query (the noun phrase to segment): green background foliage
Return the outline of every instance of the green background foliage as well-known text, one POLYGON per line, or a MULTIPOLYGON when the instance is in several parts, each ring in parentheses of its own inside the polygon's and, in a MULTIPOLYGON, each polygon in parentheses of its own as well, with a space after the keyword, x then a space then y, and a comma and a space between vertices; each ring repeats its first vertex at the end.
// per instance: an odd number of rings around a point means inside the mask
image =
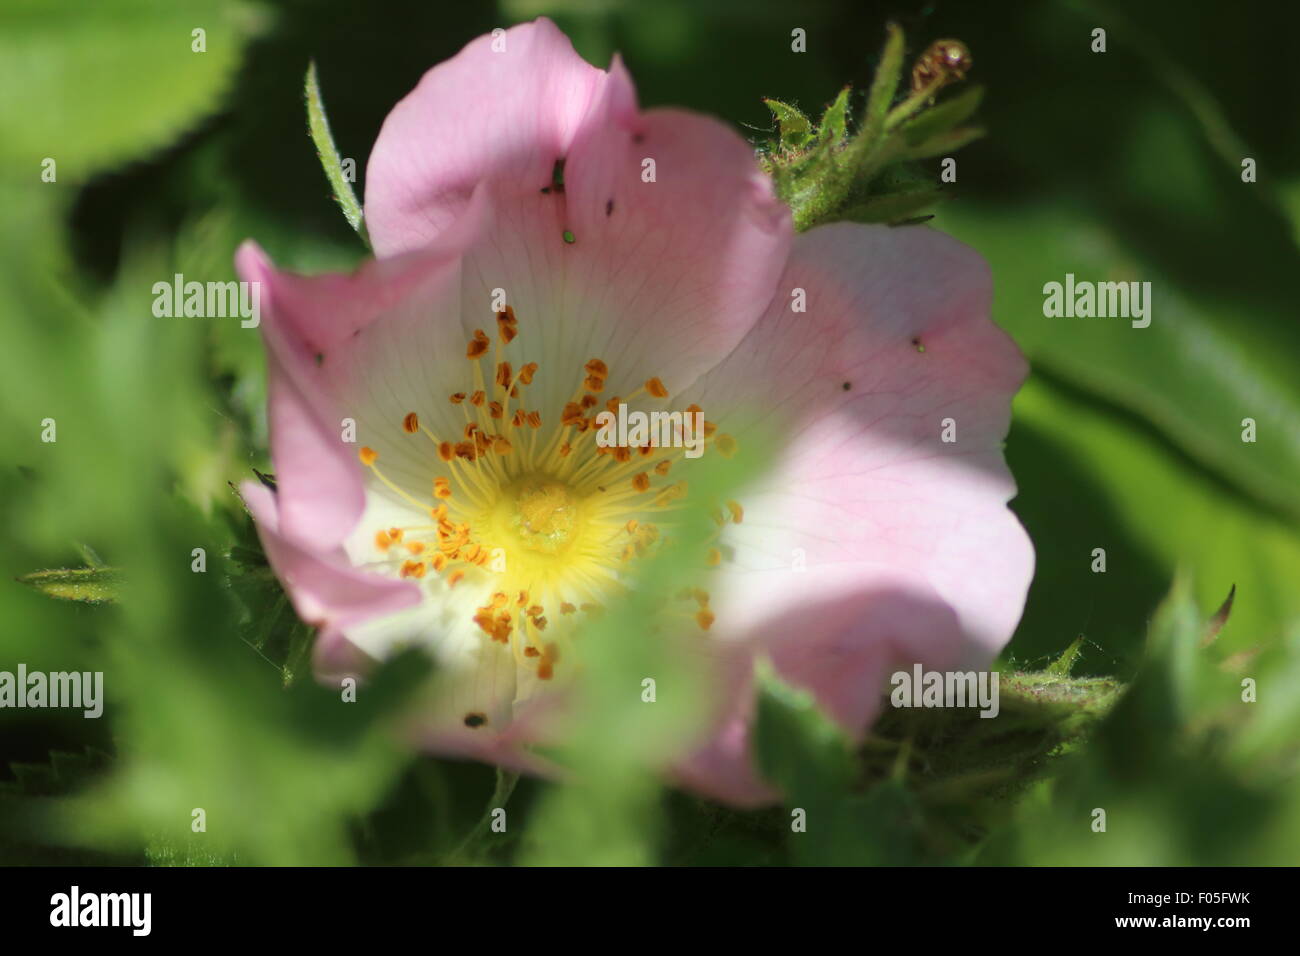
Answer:
MULTIPOLYGON (((255 864, 1295 863, 1300 846, 1300 331, 1294 291, 1300 224, 1300 86, 1280 42, 1300 27, 1298 14, 1276 4, 1142 3, 994 3, 540 0, 445 4, 420 0, 9 1, 0 10, 0 238, 0 509, 7 545, 0 555, 0 669, 106 670, 107 712, 99 721, 59 711, 0 711, 0 863, 255 864), (653 641, 630 641, 644 608, 612 614, 593 637, 592 682, 567 759, 574 777, 552 784, 410 752, 394 730, 426 671, 414 656, 388 662, 349 709, 307 674, 310 635, 283 598, 229 485, 267 468, 264 367, 258 335, 233 321, 153 318, 151 284, 176 272, 227 281, 236 244, 251 235, 283 266, 309 271, 353 266, 366 250, 337 209, 306 128, 302 80, 313 59, 337 147, 360 171, 386 113, 427 68, 496 26, 552 15, 593 63, 623 53, 645 105, 679 104, 726 118, 760 148, 776 137, 769 97, 818 117, 848 83, 852 134, 892 19, 906 32, 906 64, 937 37, 960 37, 973 51, 984 137, 959 152, 959 176, 931 224, 974 245, 994 268, 996 318, 1029 355, 1034 374, 1016 401, 1007 455, 1021 490, 1013 505, 1034 539, 1039 565, 1022 624, 1003 656, 1003 719, 888 712, 861 748, 851 748, 803 696, 765 679, 758 709, 762 768, 788 792, 789 807, 741 814, 664 787, 653 770, 667 734, 691 721, 701 698, 686 667, 653 641), (1143 331, 1121 320, 1045 319, 1041 287, 1069 272, 1084 280, 1151 280, 1156 319, 1143 331), (648 712, 624 687, 651 668, 677 677, 684 692, 648 712), (1236 585, 1232 615, 1208 646, 1206 620, 1236 585), (484 814, 508 797, 508 833, 491 833, 484 814), (84 590, 83 600, 53 600, 33 584, 84 590), (790 833, 790 808, 808 811, 808 833, 790 833), (210 573, 190 572, 192 548, 206 548, 210 573), (1241 678, 1258 681, 1258 704, 1240 702, 1241 678), (1090 32, 1107 28, 1108 52, 1090 53, 1090 32), (1241 182, 1241 158, 1258 161, 1258 183, 1241 182), (808 53, 790 52, 792 28, 807 30, 808 53), (191 808, 207 810, 207 833, 191 833, 191 808), (1239 440, 1244 417, 1259 423, 1256 444, 1239 440), (44 418, 58 421, 58 442, 39 441, 44 418), (1089 571, 1095 547, 1107 549, 1107 573, 1089 571), (193 28, 206 29, 207 53, 191 53, 193 28), (40 181, 45 157, 58 161, 58 182, 40 181), (20 583, 36 570, 91 568, 20 583), (1095 807, 1109 816, 1105 835, 1090 828, 1095 807)), ((674 570, 649 572, 670 587, 674 570)), ((921 165, 937 181, 939 158, 921 165)))

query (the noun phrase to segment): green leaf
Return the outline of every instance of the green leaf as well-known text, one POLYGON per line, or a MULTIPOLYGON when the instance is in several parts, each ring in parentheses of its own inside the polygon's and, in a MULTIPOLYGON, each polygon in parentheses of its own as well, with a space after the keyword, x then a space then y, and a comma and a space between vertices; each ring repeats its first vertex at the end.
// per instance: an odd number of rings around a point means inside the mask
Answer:
POLYGON ((1242 339, 1232 307, 1185 292, 1154 267, 1127 251, 1085 212, 1068 203, 1047 203, 1029 208, 1001 209, 946 206, 941 221, 944 228, 977 248, 989 260, 994 273, 995 315, 1036 366, 1044 366, 1108 401, 1119 402, 1148 420, 1188 453, 1282 513, 1300 518, 1300 382, 1275 375, 1269 345, 1242 339), (1064 282, 1068 273, 1080 281, 1150 281, 1150 327, 1134 328, 1128 318, 1045 317, 1045 283, 1064 282), (1256 443, 1242 442, 1244 418, 1256 421, 1256 443))
POLYGON ((898 158, 902 161, 917 160, 947 155, 960 149, 985 135, 985 131, 978 127, 961 127, 942 132, 923 142, 899 151, 898 158))
POLYGON ((840 144, 847 136, 847 124, 849 99, 851 88, 846 86, 840 92, 836 98, 824 112, 821 118, 818 131, 818 143, 825 146, 834 146, 840 144))
POLYGON ((811 123, 796 107, 774 99, 764 99, 765 103, 778 121, 780 144, 787 149, 797 149, 805 145, 811 136, 811 123))
POLYGON ((1278 639, 1300 615, 1300 538, 1293 522, 1245 500, 1219 479, 1190 463, 1182 452, 1133 415, 1090 401, 1088 394, 1035 375, 1016 398, 1006 456, 1021 489, 1012 505, 1035 543, 1037 566, 1024 618, 1009 650, 1020 660, 1059 655, 1061 646, 1083 632, 1087 640, 1074 672, 1127 674, 1140 656, 1141 627, 1177 569, 1187 570, 1198 605, 1208 616, 1236 583, 1232 614, 1212 646, 1223 656, 1241 653, 1278 639), (1095 548, 1105 550, 1105 573, 1091 572, 1095 548), (1097 644, 1106 651, 1100 659, 1090 649, 1097 644))
POLYGON ((84 181, 96 173, 164 147, 204 115, 217 108, 241 58, 244 43, 257 24, 249 7, 220 0, 116 0, 110 4, 97 0, 7 0, 0 9, 0 165, 14 165, 38 188, 45 158, 56 160, 58 180, 45 188, 84 181), (194 29, 205 29, 206 52, 192 51, 194 29))
POLYGON ((309 129, 325 174, 331 186, 335 198, 349 224, 369 245, 363 223, 363 212, 351 184, 345 176, 342 166, 342 160, 334 143, 320 92, 316 67, 314 60, 309 66, 305 81, 305 92, 309 129))
POLYGON ((1068 678, 1081 652, 1084 640, 1082 636, 1075 639, 1056 661, 1047 668, 1047 673, 1057 677, 1068 678))
POLYGON ((789 800, 798 801, 806 797, 823 798, 846 788, 853 779, 854 765, 847 738, 834 722, 819 710, 810 694, 790 687, 776 678, 769 665, 759 671, 757 712, 754 735, 758 766, 764 777, 781 789, 789 800))
POLYGON ((905 45, 903 31, 893 22, 887 25, 887 41, 869 93, 862 124, 862 137, 867 140, 873 140, 880 135, 901 78, 905 45))
POLYGON ((983 87, 977 85, 964 90, 959 94, 949 98, 922 113, 901 127, 900 131, 910 145, 918 145, 947 130, 952 129, 972 116, 982 101, 984 93, 983 87))
POLYGON ((846 208, 838 215, 840 219, 863 223, 897 223, 920 211, 931 207, 943 196, 942 190, 936 186, 918 187, 874 197, 846 208))
POLYGON ((112 603, 117 601, 121 582, 121 573, 113 568, 94 568, 50 569, 30 573, 17 578, 22 583, 27 584, 50 597, 92 604, 112 603))

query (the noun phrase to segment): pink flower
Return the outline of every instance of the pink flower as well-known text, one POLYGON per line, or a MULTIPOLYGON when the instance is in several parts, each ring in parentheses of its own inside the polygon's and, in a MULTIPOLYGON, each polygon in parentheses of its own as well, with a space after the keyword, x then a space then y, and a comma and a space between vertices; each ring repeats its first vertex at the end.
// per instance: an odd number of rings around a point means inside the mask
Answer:
POLYGON ((261 282, 269 366, 272 449, 278 492, 250 482, 242 488, 269 557, 302 618, 320 627, 316 660, 322 676, 356 672, 402 643, 424 643, 441 663, 441 691, 427 742, 442 751, 528 768, 542 712, 573 672, 569 636, 586 613, 619 597, 620 581, 661 535, 694 464, 681 448, 598 448, 591 419, 608 405, 651 411, 701 409, 709 422, 706 454, 725 454, 762 434, 785 434, 773 471, 726 509, 717 548, 698 556, 699 588, 682 620, 714 654, 724 704, 700 744, 673 767, 679 781, 730 803, 757 804, 776 796, 756 775, 749 751, 750 662, 760 652, 854 734, 876 716, 888 673, 916 662, 935 670, 986 665, 1012 635, 1033 569, 1032 546, 1006 503, 1016 490, 1001 455, 1011 399, 1027 371, 1018 350, 989 319, 991 284, 984 262, 968 248, 930 229, 833 224, 797 236, 744 141, 721 122, 680 110, 638 110, 631 80, 617 58, 606 73, 582 61, 552 22, 541 20, 477 40, 428 74, 388 117, 369 162, 364 213, 378 258, 350 276, 303 277, 276 272, 252 243, 236 256, 242 279, 261 282))

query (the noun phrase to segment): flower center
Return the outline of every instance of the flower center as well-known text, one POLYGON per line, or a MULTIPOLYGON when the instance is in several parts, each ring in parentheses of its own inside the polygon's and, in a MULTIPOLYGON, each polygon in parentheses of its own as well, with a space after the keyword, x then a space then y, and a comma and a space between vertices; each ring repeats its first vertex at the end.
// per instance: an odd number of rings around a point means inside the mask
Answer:
MULTIPOLYGON (((538 678, 549 679, 573 624, 551 626, 580 613, 599 614, 603 601, 625 589, 628 566, 664 543, 659 522, 670 519, 688 493, 687 483, 668 476, 687 450, 671 431, 626 433, 628 441, 620 446, 597 440, 599 413, 616 413, 625 402, 665 403, 670 394, 659 378, 651 378, 621 398, 599 399, 611 374, 606 363, 593 357, 581 367, 577 388, 545 430, 542 411, 528 408, 524 392, 540 369, 534 361, 515 366, 505 358, 519 331, 514 311, 509 307, 497 315, 497 341, 476 329, 465 353, 471 364, 473 390, 453 393, 448 399, 465 418, 460 434, 435 434, 413 410, 401 422, 402 431, 429 439, 432 494, 429 498, 391 481, 380 468, 377 451, 363 446, 359 457, 379 483, 434 521, 378 530, 373 543, 400 576, 419 579, 432 572, 453 588, 469 577, 490 596, 472 618, 488 639, 512 645, 519 664, 535 667, 538 678)), ((707 592, 695 587, 678 596, 696 609, 685 616, 706 631, 714 621, 707 592)), ((705 421, 700 444, 730 458, 736 441, 705 421)), ((716 524, 739 523, 744 512, 736 501, 714 511, 716 524)), ((698 558, 704 568, 719 565, 722 550, 712 547, 698 558)), ((680 424, 686 415, 700 416, 698 405, 663 416, 680 424)))
POLYGON ((530 476, 518 481, 502 499, 508 514, 507 520, 521 547, 532 551, 550 555, 562 553, 572 546, 580 525, 579 504, 566 484, 540 476, 530 476))

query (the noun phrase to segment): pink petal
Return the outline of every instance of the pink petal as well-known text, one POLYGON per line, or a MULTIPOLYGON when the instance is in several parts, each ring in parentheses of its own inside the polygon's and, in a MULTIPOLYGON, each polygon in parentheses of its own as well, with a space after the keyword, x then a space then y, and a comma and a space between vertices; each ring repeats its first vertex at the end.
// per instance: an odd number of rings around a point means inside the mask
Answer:
POLYGON ((581 363, 595 356, 609 363, 611 394, 626 394, 658 375, 672 392, 684 387, 733 348, 770 299, 791 241, 790 216, 753 160, 752 148, 726 126, 712 119, 670 109, 638 114, 631 81, 617 58, 607 74, 585 65, 548 21, 507 31, 507 54, 494 54, 486 37, 428 74, 418 89, 393 111, 372 157, 366 208, 377 250, 386 255, 443 234, 474 187, 491 194, 492 221, 483 240, 467 247, 462 292, 464 337, 490 324, 494 290, 501 290, 521 321, 521 342, 506 357, 540 362, 544 371, 532 396, 542 407, 558 409, 581 377, 581 363), (474 115, 493 119, 467 124, 454 144, 435 147, 424 139, 449 116, 461 117, 469 102, 474 115), (517 59, 521 68, 541 70, 541 82, 496 85, 498 72, 517 59), (565 159, 564 191, 552 190, 552 167, 565 159), (644 160, 654 161, 654 181, 643 181, 644 160), (538 96, 560 97, 558 102, 535 103, 538 96), (511 118, 522 110, 528 118, 516 124, 511 118))
MULTIPOLYGON (((985 666, 1012 635, 1033 571, 1033 547, 1006 503, 1015 491, 1000 448, 1009 423, 1010 400, 1027 371, 1018 350, 989 319, 990 283, 984 262, 966 247, 934 231, 837 224, 800 236, 770 309, 732 355, 686 395, 742 443, 781 440, 776 468, 743 494, 744 522, 726 529, 730 558, 716 588, 717 627, 740 639, 754 657, 768 653, 782 679, 811 691, 822 707, 856 737, 879 713, 889 674, 917 663, 934 671, 985 666), (956 419, 957 443, 941 442, 941 421, 956 419), (795 289, 806 294, 807 312, 791 310, 795 289)), ((756 778, 743 750, 745 713, 738 705, 736 720, 683 766, 682 780, 726 798, 728 780, 756 778)), ((761 799, 761 788, 741 792, 745 802, 761 799)))
POLYGON ((442 298, 459 280, 459 248, 483 227, 483 203, 476 203, 454 231, 419 252, 389 260, 368 262, 354 274, 307 277, 276 271, 257 244, 246 241, 236 253, 236 268, 242 280, 260 285, 262 321, 259 327, 267 347, 271 451, 278 487, 279 533, 302 544, 324 549, 336 548, 355 527, 365 506, 364 473, 357 461, 358 449, 368 441, 359 423, 356 443, 343 441, 343 418, 357 419, 357 410, 341 400, 341 378, 356 368, 352 357, 358 337, 373 329, 379 319, 442 298))
POLYGON ((253 517, 266 554, 300 618, 305 622, 323 629, 317 640, 316 653, 326 672, 333 674, 352 674, 362 660, 341 645, 348 629, 362 622, 396 613, 419 603, 419 590, 411 582, 375 575, 353 568, 341 550, 321 552, 306 548, 286 537, 281 530, 279 504, 276 493, 257 482, 246 482, 241 485, 240 494, 253 517))
POLYGON ((540 19, 504 31, 504 52, 493 52, 494 37, 486 34, 469 43, 459 54, 427 71, 416 89, 391 110, 371 154, 366 173, 365 219, 376 253, 383 256, 420 247, 452 222, 481 180, 533 191, 550 183, 554 161, 567 153, 580 124, 608 76, 578 57, 567 37, 549 20, 540 19))
MULTIPOLYGON (((771 307, 742 345, 692 393, 709 418, 744 442, 788 435, 774 471, 744 497, 745 522, 729 529, 737 571, 791 569, 795 550, 803 553, 810 575, 844 562, 863 564, 858 589, 904 581, 936 594, 958 614, 966 662, 986 662, 1007 642, 1019 618, 1033 568, 1032 545, 1006 503, 1016 490, 1000 449, 1009 424, 1011 398, 1026 374, 1025 362, 1011 340, 987 318, 992 289, 984 262, 967 247, 933 230, 835 224, 800 235, 771 307), (806 290, 807 313, 791 311, 793 289, 806 290), (956 420, 956 443, 941 441, 944 418, 956 420)), ((741 593, 768 602, 770 586, 798 595, 804 578, 792 573, 741 593)))

